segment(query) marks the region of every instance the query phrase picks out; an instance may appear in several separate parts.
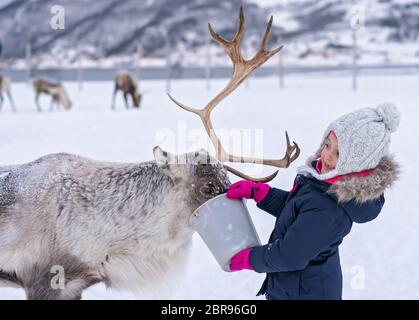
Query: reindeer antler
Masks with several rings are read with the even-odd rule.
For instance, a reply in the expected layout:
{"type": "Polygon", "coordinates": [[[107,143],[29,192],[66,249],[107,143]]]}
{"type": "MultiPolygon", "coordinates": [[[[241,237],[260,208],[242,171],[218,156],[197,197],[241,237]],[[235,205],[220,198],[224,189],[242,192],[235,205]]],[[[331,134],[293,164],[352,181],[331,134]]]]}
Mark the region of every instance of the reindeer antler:
{"type": "MultiPolygon", "coordinates": [[[[240,12],[239,24],[234,38],[230,41],[225,39],[213,30],[210,24],[208,24],[209,30],[213,39],[221,45],[226,51],[233,63],[233,73],[229,82],[223,90],[217,95],[202,109],[196,109],[188,107],[179,102],[168,93],[170,99],[184,110],[197,114],[201,119],[216,151],[216,158],[221,162],[227,162],[256,163],[283,168],[287,167],[299,156],[300,150],[297,144],[293,140],[293,145],[291,146],[287,132],[286,133],[287,148],[283,159],[262,159],[251,157],[234,156],[226,152],[216,134],[213,128],[210,117],[212,110],[227,96],[232,92],[256,69],[281,50],[283,46],[270,51],[266,49],[267,44],[272,27],[273,17],[271,16],[269,22],[259,49],[253,58],[246,60],[242,55],[240,49],[245,27],[245,21],[243,8],[241,5],[240,12]]],[[[228,166],[224,165],[226,169],[236,175],[249,180],[266,182],[271,180],[277,175],[278,171],[267,177],[261,178],[253,178],[242,173],[228,166]]]]}

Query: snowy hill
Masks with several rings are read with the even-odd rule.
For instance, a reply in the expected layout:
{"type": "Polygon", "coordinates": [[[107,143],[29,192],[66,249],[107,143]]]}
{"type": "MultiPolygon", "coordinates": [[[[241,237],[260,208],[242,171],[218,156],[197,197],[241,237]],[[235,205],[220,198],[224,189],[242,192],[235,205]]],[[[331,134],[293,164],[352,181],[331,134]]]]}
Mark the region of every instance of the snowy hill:
{"type": "MultiPolygon", "coordinates": [[[[112,0],[93,1],[89,0],[46,0],[40,1],[18,0],[0,0],[0,40],[3,45],[4,56],[8,58],[8,65],[12,65],[25,56],[25,45],[31,43],[37,66],[73,66],[79,49],[85,61],[94,61],[98,67],[132,59],[138,44],[142,44],[144,53],[150,64],[153,58],[164,60],[167,51],[182,53],[189,64],[198,63],[187,54],[195,52],[203,54],[205,50],[205,39],[208,35],[207,22],[211,21],[215,29],[227,37],[232,36],[235,30],[238,9],[241,3],[245,4],[247,21],[246,46],[256,48],[270,14],[274,15],[274,26],[271,38],[271,46],[278,44],[281,37],[286,43],[288,63],[305,64],[328,64],[351,63],[352,32],[351,21],[355,16],[354,2],[341,0],[289,0],[280,5],[259,7],[258,2],[235,0],[222,1],[212,0],[149,0],[145,1],[129,0],[124,1],[112,0]],[[65,30],[53,30],[50,26],[51,8],[58,4],[65,8],[65,30]]],[[[365,27],[358,31],[358,40],[361,63],[414,63],[419,61],[419,0],[370,0],[356,2],[361,8],[361,19],[365,20],[365,27]]],[[[223,55],[220,61],[227,61],[223,55]]]]}
{"type": "Polygon", "coordinates": [[[375,0],[361,1],[327,0],[292,0],[283,5],[276,6],[269,9],[274,15],[276,25],[281,27],[284,39],[294,43],[291,51],[296,52],[296,57],[306,59],[311,58],[312,62],[322,59],[349,63],[352,58],[351,50],[353,29],[350,25],[355,25],[356,19],[362,27],[357,32],[357,42],[359,46],[359,57],[363,63],[377,62],[382,63],[411,63],[419,61],[419,0],[375,0]]]}
{"type": "MultiPolygon", "coordinates": [[[[207,22],[211,21],[218,31],[230,37],[234,34],[239,7],[242,1],[238,0],[221,1],[213,0],[150,0],[146,1],[130,0],[125,1],[113,0],[94,1],[80,0],[64,0],[28,1],[17,0],[6,3],[0,10],[0,19],[1,23],[0,38],[3,42],[5,56],[22,59],[25,55],[25,45],[30,41],[34,55],[47,54],[42,60],[47,60],[52,56],[68,63],[74,62],[77,44],[88,58],[97,59],[114,56],[129,56],[135,54],[138,43],[143,45],[144,56],[165,57],[166,51],[188,50],[205,45],[205,38],[208,34],[207,22]],[[51,6],[61,4],[65,10],[65,30],[52,30],[49,23],[52,16],[50,12],[51,6]]],[[[255,33],[255,28],[264,25],[267,18],[255,4],[246,4],[246,15],[252,22],[247,29],[247,35],[250,36],[255,33]]]]}

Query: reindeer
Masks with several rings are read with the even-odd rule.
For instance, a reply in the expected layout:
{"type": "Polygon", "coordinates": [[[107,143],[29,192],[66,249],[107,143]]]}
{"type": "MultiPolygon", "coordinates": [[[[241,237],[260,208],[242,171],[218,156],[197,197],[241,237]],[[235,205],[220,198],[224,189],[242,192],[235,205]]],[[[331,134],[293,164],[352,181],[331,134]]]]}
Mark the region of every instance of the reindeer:
{"type": "Polygon", "coordinates": [[[175,101],[181,108],[199,114],[218,154],[214,157],[204,150],[177,155],[164,151],[158,146],[153,149],[154,161],[128,164],[96,161],[70,154],[52,154],[26,164],[0,167],[0,282],[24,288],[28,299],[80,299],[84,289],[96,283],[103,282],[110,288],[129,289],[145,288],[169,280],[170,275],[177,271],[190,247],[193,233],[189,223],[190,217],[197,208],[208,200],[226,191],[230,184],[227,171],[252,181],[270,181],[278,172],[263,178],[253,178],[224,164],[225,161],[262,163],[286,169],[297,157],[300,151],[297,144],[290,145],[288,135],[285,156],[279,160],[260,159],[230,155],[223,148],[211,125],[210,115],[215,106],[238,87],[249,74],[280,49],[269,51],[265,48],[272,23],[272,17],[267,29],[261,47],[253,59],[244,60],[239,50],[244,28],[244,15],[241,7],[239,27],[233,41],[227,41],[210,28],[213,38],[225,48],[233,61],[233,75],[228,85],[201,110],[191,109],[175,101]]]}
{"type": "Polygon", "coordinates": [[[7,95],[9,99],[12,109],[13,112],[16,112],[16,110],[13,98],[11,94],[11,82],[10,78],[6,77],[7,76],[0,75],[0,111],[1,111],[4,100],[2,92],[3,93],[4,91],[7,95]]]}
{"type": "Polygon", "coordinates": [[[52,80],[46,79],[34,79],[32,82],[35,93],[35,99],[37,110],[41,112],[42,110],[39,104],[39,97],[42,92],[46,94],[51,95],[50,111],[52,111],[55,103],[58,110],[60,104],[64,106],[67,110],[71,108],[72,104],[65,89],[61,83],[52,80]]]}
{"type": "Polygon", "coordinates": [[[115,85],[112,100],[112,105],[111,107],[113,111],[115,108],[115,102],[116,94],[120,89],[123,94],[126,109],[129,108],[127,96],[131,95],[134,107],[140,107],[141,100],[142,96],[138,91],[138,83],[134,80],[132,76],[127,73],[118,73],[115,78],[115,85]]]}

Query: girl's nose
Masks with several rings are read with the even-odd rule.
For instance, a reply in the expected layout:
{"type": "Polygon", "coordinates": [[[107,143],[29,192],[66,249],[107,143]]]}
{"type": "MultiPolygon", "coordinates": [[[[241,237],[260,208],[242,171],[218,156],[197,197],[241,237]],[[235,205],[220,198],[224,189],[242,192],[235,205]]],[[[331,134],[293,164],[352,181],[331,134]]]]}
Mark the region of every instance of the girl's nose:
{"type": "Polygon", "coordinates": [[[330,152],[326,152],[325,157],[324,157],[327,162],[330,162],[328,161],[332,160],[332,154],[330,152]]]}
{"type": "Polygon", "coordinates": [[[329,164],[333,163],[334,159],[332,154],[328,154],[325,159],[327,164],[331,165],[329,164]]]}

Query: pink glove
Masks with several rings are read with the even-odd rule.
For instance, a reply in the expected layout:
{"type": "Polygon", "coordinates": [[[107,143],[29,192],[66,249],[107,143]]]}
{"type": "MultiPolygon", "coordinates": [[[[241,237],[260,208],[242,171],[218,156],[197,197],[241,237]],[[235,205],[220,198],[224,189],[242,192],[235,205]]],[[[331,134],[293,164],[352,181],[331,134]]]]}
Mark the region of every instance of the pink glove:
{"type": "Polygon", "coordinates": [[[227,198],[234,199],[239,199],[244,198],[248,199],[252,198],[258,203],[262,201],[265,198],[269,191],[270,187],[269,185],[261,182],[256,183],[251,181],[246,180],[242,180],[233,184],[228,188],[227,193],[227,198]]]}
{"type": "Polygon", "coordinates": [[[234,271],[238,271],[244,269],[253,270],[252,266],[249,263],[249,256],[252,249],[251,248],[247,248],[247,249],[242,250],[235,255],[231,258],[230,266],[230,270],[234,271]]]}

